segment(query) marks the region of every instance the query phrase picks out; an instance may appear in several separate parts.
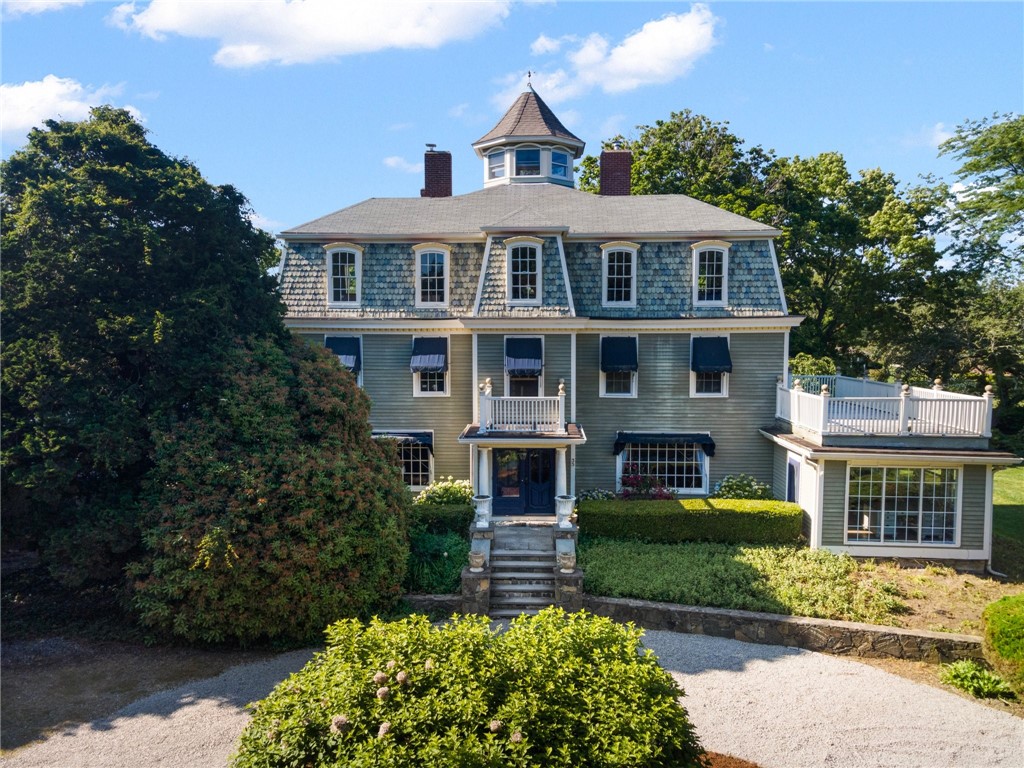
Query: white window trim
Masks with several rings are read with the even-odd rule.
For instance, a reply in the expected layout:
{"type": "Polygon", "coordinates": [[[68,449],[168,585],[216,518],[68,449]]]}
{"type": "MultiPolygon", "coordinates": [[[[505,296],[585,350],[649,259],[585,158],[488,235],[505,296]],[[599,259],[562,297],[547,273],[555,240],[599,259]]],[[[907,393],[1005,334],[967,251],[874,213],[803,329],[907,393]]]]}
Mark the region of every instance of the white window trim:
{"type": "MultiPolygon", "coordinates": [[[[545,174],[545,159],[546,153],[541,145],[531,144],[524,144],[522,145],[517,145],[511,148],[511,167],[512,172],[511,177],[521,179],[537,179],[542,180],[551,173],[545,174]],[[536,150],[538,153],[538,172],[534,175],[529,174],[523,175],[518,173],[517,153],[521,150],[536,150]]],[[[550,165],[550,158],[548,154],[548,165],[550,165]]],[[[546,170],[550,171],[550,167],[546,170]]]]}
{"type": "Polygon", "coordinates": [[[417,338],[425,337],[436,338],[445,338],[447,342],[448,356],[448,365],[447,369],[444,373],[444,392],[424,392],[420,391],[420,372],[412,372],[413,382],[413,397],[422,398],[450,397],[451,393],[450,380],[450,374],[452,369],[451,356],[451,339],[450,335],[440,334],[417,334],[412,337],[414,343],[417,338]]]}
{"type": "Polygon", "coordinates": [[[718,337],[725,337],[729,346],[731,356],[731,334],[727,333],[702,333],[700,334],[691,334],[689,345],[690,349],[690,358],[691,364],[689,372],[689,396],[692,398],[728,398],[729,394],[729,379],[732,374],[725,372],[722,373],[722,391],[719,393],[698,393],[696,390],[696,372],[692,370],[693,344],[695,338],[718,337]]]}
{"type": "MultiPolygon", "coordinates": [[[[606,393],[606,372],[600,369],[599,363],[599,397],[606,398],[636,398],[638,390],[638,371],[631,372],[631,389],[630,393],[606,393]]],[[[638,365],[639,363],[639,339],[638,334],[601,334],[599,341],[599,346],[598,350],[600,356],[603,340],[606,336],[615,337],[630,337],[635,339],[637,345],[638,365]]]]}
{"type": "Polygon", "coordinates": [[[362,299],[362,260],[364,248],[353,243],[345,242],[334,242],[323,246],[326,253],[325,262],[327,306],[331,308],[360,308],[362,299]],[[339,252],[350,252],[355,254],[355,261],[356,301],[335,301],[331,298],[333,294],[332,285],[332,254],[339,252]]]}
{"type": "Polygon", "coordinates": [[[509,396],[510,388],[510,378],[507,369],[504,364],[505,354],[505,344],[507,339],[512,338],[539,338],[542,343],[542,365],[541,372],[538,377],[538,397],[544,397],[544,386],[546,366],[544,363],[546,351],[546,340],[544,335],[540,334],[511,334],[503,337],[502,344],[502,363],[504,378],[503,382],[504,386],[503,391],[506,397],[509,396]]]}
{"type": "Polygon", "coordinates": [[[561,182],[572,182],[574,173],[574,153],[563,147],[559,146],[555,146],[545,150],[542,154],[542,165],[544,161],[543,156],[547,156],[547,175],[552,179],[561,182]],[[567,167],[566,176],[556,176],[553,171],[554,167],[553,156],[557,152],[566,155],[567,159],[567,167]]]}
{"type": "Polygon", "coordinates": [[[504,241],[505,249],[506,273],[506,299],[509,306],[542,306],[543,288],[543,253],[544,239],[528,236],[509,237],[504,241]],[[512,292],[511,253],[514,248],[520,246],[532,246],[536,249],[537,277],[537,294],[535,299],[512,299],[512,292]]]}
{"type": "MultiPolygon", "coordinates": [[[[899,557],[897,550],[904,549],[918,551],[924,548],[940,550],[960,549],[963,514],[963,494],[964,464],[939,464],[932,462],[894,461],[889,462],[871,461],[846,461],[844,503],[842,511],[843,543],[850,553],[859,555],[861,550],[878,549],[886,554],[877,555],[899,557]],[[953,543],[926,542],[922,543],[904,542],[888,542],[883,539],[878,541],[848,540],[850,472],[853,467],[866,468],[957,469],[956,510],[956,519],[953,543]]],[[[884,512],[883,510],[882,526],[884,535],[884,512]]]]}
{"type": "Polygon", "coordinates": [[[432,242],[417,245],[412,248],[414,255],[414,299],[416,308],[448,308],[450,300],[451,268],[452,247],[441,243],[432,242]],[[420,259],[424,253],[440,252],[444,254],[444,265],[443,286],[444,298],[442,302],[422,302],[421,270],[420,259]]]}
{"type": "Polygon", "coordinates": [[[324,344],[325,348],[327,338],[336,337],[356,337],[359,341],[360,359],[361,363],[359,372],[356,374],[357,384],[361,389],[363,386],[363,373],[366,366],[366,362],[364,352],[363,335],[354,333],[334,332],[336,333],[324,333],[324,344]]]}
{"type": "Polygon", "coordinates": [[[485,156],[485,166],[484,173],[486,182],[496,183],[505,181],[509,178],[508,155],[504,148],[488,152],[485,156]],[[491,176],[491,158],[499,155],[502,157],[501,167],[503,168],[503,173],[499,176],[491,176]]]}
{"type": "MultiPolygon", "coordinates": [[[[710,492],[710,463],[711,457],[704,453],[702,448],[698,445],[698,449],[703,457],[701,461],[701,477],[703,486],[701,489],[683,488],[668,488],[669,491],[677,495],[683,496],[696,497],[707,496],[710,492]]],[[[615,474],[616,492],[621,492],[622,488],[621,481],[624,457],[627,449],[624,448],[616,457],[616,469],[615,474]]]]}
{"type": "Polygon", "coordinates": [[[638,284],[637,273],[637,267],[639,244],[625,241],[617,241],[601,245],[602,257],[602,274],[601,297],[603,307],[613,308],[617,307],[628,308],[635,308],[637,303],[637,288],[638,284]],[[615,251],[625,251],[631,253],[632,280],[630,292],[631,300],[624,302],[615,302],[607,300],[608,292],[609,270],[609,254],[615,251]]]}
{"type": "Polygon", "coordinates": [[[729,251],[732,244],[724,241],[709,240],[695,243],[691,246],[692,258],[692,299],[694,307],[713,307],[724,306],[728,305],[729,251]],[[707,250],[719,250],[723,251],[722,299],[715,301],[698,301],[698,278],[699,254],[707,250]]]}

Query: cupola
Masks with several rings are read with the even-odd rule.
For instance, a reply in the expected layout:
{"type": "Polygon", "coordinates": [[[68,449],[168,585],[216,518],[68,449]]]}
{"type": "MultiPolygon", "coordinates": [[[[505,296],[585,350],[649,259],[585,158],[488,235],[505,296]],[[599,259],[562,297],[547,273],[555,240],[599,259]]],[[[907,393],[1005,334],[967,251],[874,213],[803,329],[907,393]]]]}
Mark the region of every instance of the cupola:
{"type": "Polygon", "coordinates": [[[585,143],[565,128],[554,113],[528,84],[528,90],[522,93],[492,130],[475,142],[472,147],[484,163],[484,187],[502,184],[548,182],[574,187],[573,161],[582,156],[585,143]]]}

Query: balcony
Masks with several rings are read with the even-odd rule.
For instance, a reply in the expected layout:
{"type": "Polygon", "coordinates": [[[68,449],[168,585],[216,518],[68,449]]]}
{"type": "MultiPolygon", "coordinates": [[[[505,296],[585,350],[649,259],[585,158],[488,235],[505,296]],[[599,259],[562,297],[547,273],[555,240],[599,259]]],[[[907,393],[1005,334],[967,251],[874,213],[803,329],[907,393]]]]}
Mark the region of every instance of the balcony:
{"type": "Polygon", "coordinates": [[[567,435],[564,380],[559,382],[559,394],[554,397],[496,397],[492,395],[491,379],[487,379],[480,385],[479,408],[479,435],[490,432],[539,433],[559,435],[567,435]]]}
{"type": "Polygon", "coordinates": [[[860,436],[989,438],[991,434],[992,400],[991,387],[986,387],[985,395],[980,397],[944,391],[938,379],[932,389],[839,376],[791,376],[791,385],[787,387],[780,381],[777,392],[776,418],[789,422],[793,427],[821,436],[855,437],[860,436]]]}

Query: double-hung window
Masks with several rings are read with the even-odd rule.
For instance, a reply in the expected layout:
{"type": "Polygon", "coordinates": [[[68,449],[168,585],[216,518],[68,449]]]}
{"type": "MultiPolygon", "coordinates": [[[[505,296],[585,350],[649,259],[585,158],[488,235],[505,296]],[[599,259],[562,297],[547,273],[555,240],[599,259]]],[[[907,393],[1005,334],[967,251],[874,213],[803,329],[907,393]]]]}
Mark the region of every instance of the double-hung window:
{"type": "Polygon", "coordinates": [[[602,307],[636,307],[636,265],[639,246],[635,243],[623,242],[613,242],[602,246],[602,266],[603,278],[602,307]]]}
{"type": "Polygon", "coordinates": [[[848,470],[847,518],[846,543],[956,545],[957,527],[960,502],[959,468],[951,467],[850,466],[848,470]]]}
{"type": "Polygon", "coordinates": [[[570,178],[570,157],[568,153],[556,150],[552,150],[551,155],[551,176],[557,178],[566,179],[570,178]]]}
{"type": "Polygon", "coordinates": [[[358,307],[361,299],[362,257],[363,247],[349,243],[333,243],[324,247],[327,253],[328,305],[336,307],[358,307]]]}
{"type": "Polygon", "coordinates": [[[600,397],[637,397],[638,351],[638,336],[602,336],[600,342],[600,397]]]}
{"type": "Polygon", "coordinates": [[[729,376],[732,371],[732,365],[728,336],[692,336],[691,340],[690,361],[690,397],[727,397],[729,376]]]}
{"type": "Polygon", "coordinates": [[[423,308],[443,308],[448,306],[449,298],[451,247],[436,243],[429,243],[413,247],[416,266],[416,287],[415,306],[423,308]]]}
{"type": "Polygon", "coordinates": [[[433,433],[428,431],[422,432],[398,432],[376,431],[373,434],[374,439],[384,439],[394,441],[398,452],[403,481],[414,491],[422,490],[433,481],[433,458],[432,453],[433,433]]]}
{"type": "Polygon", "coordinates": [[[541,259],[543,240],[531,237],[516,237],[505,240],[507,255],[507,295],[509,304],[532,305],[539,305],[541,301],[541,259]]]}
{"type": "Polygon", "coordinates": [[[358,386],[362,386],[362,336],[343,336],[325,335],[325,345],[332,353],[336,355],[341,366],[351,372],[356,378],[358,386]]]}
{"type": "Polygon", "coordinates": [[[725,306],[728,301],[728,261],[729,243],[717,241],[703,241],[692,246],[693,260],[693,302],[695,306],[725,306]]]}
{"type": "Polygon", "coordinates": [[[489,179],[497,179],[505,177],[505,150],[499,150],[491,153],[487,156],[488,176],[489,179]]]}
{"type": "Polygon", "coordinates": [[[449,396],[449,375],[449,338],[445,336],[419,336],[413,338],[410,366],[413,376],[413,397],[449,396]]]}

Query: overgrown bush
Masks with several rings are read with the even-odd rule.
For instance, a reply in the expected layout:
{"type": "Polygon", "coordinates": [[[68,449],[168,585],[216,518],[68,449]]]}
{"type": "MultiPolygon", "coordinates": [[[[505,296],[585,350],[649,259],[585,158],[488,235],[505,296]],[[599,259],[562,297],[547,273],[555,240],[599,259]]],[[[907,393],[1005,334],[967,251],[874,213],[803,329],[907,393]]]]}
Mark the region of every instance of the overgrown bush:
{"type": "Polygon", "coordinates": [[[833,359],[827,356],[817,358],[807,353],[798,353],[789,359],[789,364],[790,372],[795,375],[835,375],[837,371],[836,365],[833,359]]]}
{"type": "Polygon", "coordinates": [[[736,475],[728,475],[715,484],[711,497],[715,498],[738,499],[761,499],[765,500],[772,499],[771,487],[767,484],[762,483],[752,476],[743,473],[736,475]]]}
{"type": "Polygon", "coordinates": [[[408,554],[404,511],[410,498],[398,472],[392,446],[371,439],[368,398],[329,352],[293,339],[285,350],[269,340],[239,344],[226,369],[231,373],[219,399],[196,416],[159,432],[156,441],[155,463],[143,501],[144,557],[130,568],[135,604],[144,625],[193,641],[246,643],[266,639],[309,641],[339,617],[364,616],[386,608],[400,596],[408,554]]]}
{"type": "Polygon", "coordinates": [[[732,499],[682,499],[667,501],[637,501],[626,503],[620,500],[590,501],[580,502],[578,508],[580,529],[594,536],[621,539],[637,539],[652,542],[674,543],[692,541],[711,541],[731,543],[792,544],[800,539],[802,524],[802,512],[797,504],[777,501],[732,499]]]}
{"type": "Polygon", "coordinates": [[[422,530],[411,533],[408,569],[404,586],[406,591],[412,593],[440,594],[457,593],[460,589],[462,568],[467,564],[470,545],[464,530],[460,535],[452,532],[436,533],[422,530]]]}
{"type": "Polygon", "coordinates": [[[450,504],[422,504],[412,504],[408,512],[410,530],[415,531],[420,529],[433,533],[450,533],[465,536],[474,517],[474,508],[469,504],[460,503],[450,504]]]}
{"type": "Polygon", "coordinates": [[[969,659],[962,659],[947,665],[943,665],[939,675],[942,682],[964,691],[977,698],[1014,698],[1014,692],[1003,679],[986,669],[977,662],[969,659]]]}
{"type": "Polygon", "coordinates": [[[988,605],[983,612],[983,649],[986,660],[1007,683],[1018,696],[1024,698],[1024,593],[1002,598],[988,605]]]}
{"type": "Polygon", "coordinates": [[[470,480],[456,480],[452,475],[435,481],[419,493],[414,500],[414,504],[444,505],[471,504],[474,493],[470,480]]]}
{"type": "Polygon", "coordinates": [[[242,734],[234,768],[317,765],[353,768],[435,766],[656,767],[701,765],[702,750],[686,713],[676,700],[682,693],[669,674],[660,668],[650,650],[639,654],[641,630],[583,613],[568,615],[557,609],[547,609],[537,616],[516,619],[505,633],[491,629],[487,617],[455,617],[445,625],[433,626],[420,615],[394,623],[342,621],[327,628],[328,648],[254,707],[253,718],[242,734]]]}

